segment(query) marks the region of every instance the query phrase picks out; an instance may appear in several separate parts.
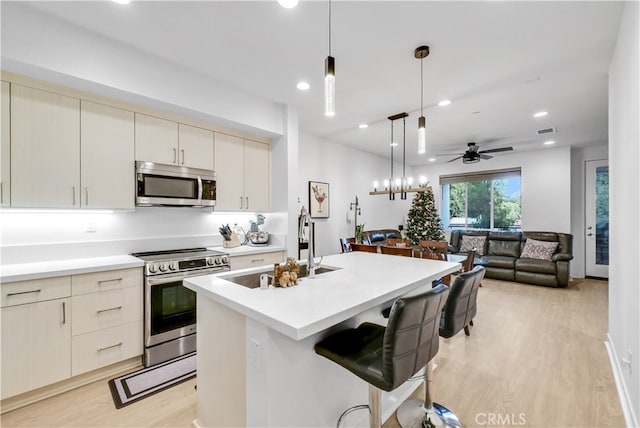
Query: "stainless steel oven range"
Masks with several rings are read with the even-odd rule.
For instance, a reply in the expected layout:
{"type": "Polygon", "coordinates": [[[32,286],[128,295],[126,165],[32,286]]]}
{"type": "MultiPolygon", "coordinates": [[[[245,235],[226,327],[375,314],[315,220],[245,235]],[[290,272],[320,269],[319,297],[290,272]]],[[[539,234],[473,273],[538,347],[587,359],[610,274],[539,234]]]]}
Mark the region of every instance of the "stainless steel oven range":
{"type": "Polygon", "coordinates": [[[186,249],[135,253],[131,255],[144,260],[144,366],[148,367],[196,351],[196,293],[183,286],[183,279],[188,277],[230,271],[229,256],[224,253],[203,248],[186,249]]]}

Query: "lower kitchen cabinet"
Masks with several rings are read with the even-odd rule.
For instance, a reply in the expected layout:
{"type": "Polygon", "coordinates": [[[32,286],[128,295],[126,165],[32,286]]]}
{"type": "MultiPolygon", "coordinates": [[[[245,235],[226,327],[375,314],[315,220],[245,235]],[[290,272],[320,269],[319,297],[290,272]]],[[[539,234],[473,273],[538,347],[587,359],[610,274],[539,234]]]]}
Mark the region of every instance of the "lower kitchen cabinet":
{"type": "Polygon", "coordinates": [[[72,362],[71,375],[74,376],[143,354],[142,353],[143,332],[142,320],[132,322],[75,336],[72,337],[72,362]]]}
{"type": "Polygon", "coordinates": [[[143,311],[142,268],[130,268],[1,284],[1,345],[1,399],[7,398],[67,379],[80,374],[141,355],[143,346],[143,311]]]}
{"type": "Polygon", "coordinates": [[[69,378],[71,374],[71,335],[70,298],[64,298],[6,307],[1,308],[2,336],[2,382],[1,395],[3,399],[9,397],[69,378]]]}
{"type": "Polygon", "coordinates": [[[250,255],[230,256],[230,264],[231,270],[236,270],[273,264],[276,263],[283,263],[285,254],[284,251],[277,251],[273,252],[269,252],[250,255]]]}

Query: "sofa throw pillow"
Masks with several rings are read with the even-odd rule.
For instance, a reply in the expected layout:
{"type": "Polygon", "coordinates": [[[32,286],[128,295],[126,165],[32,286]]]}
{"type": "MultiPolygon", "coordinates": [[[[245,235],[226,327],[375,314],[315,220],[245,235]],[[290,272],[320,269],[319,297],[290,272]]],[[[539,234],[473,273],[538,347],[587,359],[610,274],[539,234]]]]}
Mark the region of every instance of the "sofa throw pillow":
{"type": "Polygon", "coordinates": [[[475,236],[463,235],[462,237],[461,246],[459,252],[465,253],[474,248],[477,250],[477,254],[480,256],[484,255],[484,248],[486,237],[484,236],[475,236]]]}
{"type": "Polygon", "coordinates": [[[527,258],[551,261],[552,256],[558,246],[559,242],[542,241],[531,239],[530,238],[526,240],[524,248],[520,258],[527,258]]]}

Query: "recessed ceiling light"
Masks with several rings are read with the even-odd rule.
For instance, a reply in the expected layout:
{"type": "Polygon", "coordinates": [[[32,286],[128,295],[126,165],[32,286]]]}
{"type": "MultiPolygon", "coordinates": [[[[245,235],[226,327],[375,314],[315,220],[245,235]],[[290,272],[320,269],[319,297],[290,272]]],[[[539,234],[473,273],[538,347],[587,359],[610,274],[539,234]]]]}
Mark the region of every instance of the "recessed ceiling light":
{"type": "Polygon", "coordinates": [[[432,158],[434,157],[430,158],[427,160],[430,162],[435,162],[436,160],[436,158],[432,158]]]}
{"type": "Polygon", "coordinates": [[[393,142],[389,144],[391,145],[390,146],[394,147],[398,146],[398,143],[394,142],[393,142]]]}
{"type": "Polygon", "coordinates": [[[130,3],[130,0],[111,0],[116,3],[125,5],[130,3]]]}
{"type": "Polygon", "coordinates": [[[297,6],[299,1],[297,0],[278,0],[278,4],[285,8],[293,8],[297,6]]]}
{"type": "Polygon", "coordinates": [[[451,101],[447,99],[441,101],[437,104],[440,106],[447,106],[451,104],[451,101]]]}
{"type": "Polygon", "coordinates": [[[305,81],[301,81],[297,83],[297,89],[302,90],[304,91],[309,89],[310,87],[309,83],[305,81]]]}
{"type": "Polygon", "coordinates": [[[546,141],[545,140],[544,145],[551,145],[555,144],[555,141],[553,140],[548,140],[550,141],[546,141]]]}
{"type": "Polygon", "coordinates": [[[364,129],[368,128],[368,124],[364,123],[358,125],[359,129],[364,129]]]}
{"type": "Polygon", "coordinates": [[[532,116],[535,118],[538,118],[543,117],[548,115],[548,112],[544,111],[541,111],[536,113],[532,116]]]}

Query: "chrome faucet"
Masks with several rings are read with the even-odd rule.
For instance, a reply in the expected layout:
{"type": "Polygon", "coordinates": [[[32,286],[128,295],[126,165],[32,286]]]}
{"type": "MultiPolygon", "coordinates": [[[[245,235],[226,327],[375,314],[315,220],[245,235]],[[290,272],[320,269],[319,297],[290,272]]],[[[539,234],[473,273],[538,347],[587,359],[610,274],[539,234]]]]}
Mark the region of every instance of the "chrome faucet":
{"type": "Polygon", "coordinates": [[[300,216],[299,229],[299,235],[302,236],[305,224],[308,224],[309,228],[308,239],[308,247],[307,268],[308,278],[315,278],[315,273],[316,267],[314,258],[314,223],[305,207],[302,207],[300,216]]]}

